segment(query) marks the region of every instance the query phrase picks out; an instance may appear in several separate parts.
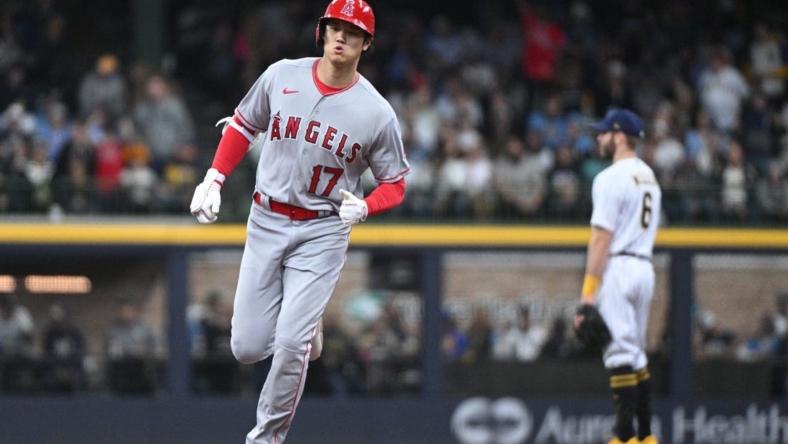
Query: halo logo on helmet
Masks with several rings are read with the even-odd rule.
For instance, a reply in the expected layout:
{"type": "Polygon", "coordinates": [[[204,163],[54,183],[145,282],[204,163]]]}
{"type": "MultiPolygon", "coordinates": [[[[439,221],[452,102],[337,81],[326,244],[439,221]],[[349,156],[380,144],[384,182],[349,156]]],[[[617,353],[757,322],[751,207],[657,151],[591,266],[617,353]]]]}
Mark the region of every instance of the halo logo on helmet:
{"type": "Polygon", "coordinates": [[[351,17],[353,16],[354,2],[353,0],[347,0],[341,12],[343,14],[351,17]]]}
{"type": "Polygon", "coordinates": [[[325,24],[328,19],[338,19],[352,24],[360,28],[372,38],[375,33],[375,18],[371,6],[363,0],[333,0],[328,6],[324,15],[319,19],[315,34],[318,47],[322,47],[322,39],[325,28],[325,24]]]}

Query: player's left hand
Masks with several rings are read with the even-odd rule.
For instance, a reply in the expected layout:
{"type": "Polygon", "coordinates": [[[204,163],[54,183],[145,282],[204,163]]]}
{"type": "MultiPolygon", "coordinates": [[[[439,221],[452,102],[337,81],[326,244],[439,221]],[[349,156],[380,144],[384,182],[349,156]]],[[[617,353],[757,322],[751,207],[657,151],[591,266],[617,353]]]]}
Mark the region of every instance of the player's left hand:
{"type": "Polygon", "coordinates": [[[575,333],[577,338],[586,348],[602,350],[612,341],[610,330],[595,305],[588,303],[582,303],[577,309],[575,317],[575,333]]]}
{"type": "Polygon", "coordinates": [[[340,207],[339,215],[344,224],[348,225],[352,225],[365,220],[368,214],[368,210],[367,203],[363,200],[358,198],[351,193],[343,189],[340,189],[340,195],[344,198],[340,207]]]}

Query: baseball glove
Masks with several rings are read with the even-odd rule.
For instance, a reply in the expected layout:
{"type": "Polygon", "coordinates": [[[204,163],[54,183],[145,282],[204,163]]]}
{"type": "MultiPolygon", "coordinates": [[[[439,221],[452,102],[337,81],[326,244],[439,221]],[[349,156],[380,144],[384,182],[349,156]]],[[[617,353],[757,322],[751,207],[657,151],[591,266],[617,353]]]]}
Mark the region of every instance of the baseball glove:
{"type": "Polygon", "coordinates": [[[602,350],[609,344],[612,338],[609,329],[604,320],[595,306],[590,304],[581,304],[578,308],[576,314],[583,319],[575,326],[575,333],[577,338],[586,348],[596,350],[602,350]]]}

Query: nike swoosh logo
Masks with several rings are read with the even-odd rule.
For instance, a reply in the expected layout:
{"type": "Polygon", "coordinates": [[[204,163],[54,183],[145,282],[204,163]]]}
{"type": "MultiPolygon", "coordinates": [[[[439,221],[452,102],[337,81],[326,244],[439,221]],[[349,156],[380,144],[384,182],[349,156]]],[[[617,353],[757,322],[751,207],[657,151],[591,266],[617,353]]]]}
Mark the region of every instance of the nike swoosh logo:
{"type": "Polygon", "coordinates": [[[286,88],[283,89],[283,94],[290,94],[297,93],[300,91],[296,90],[289,90],[286,88]]]}

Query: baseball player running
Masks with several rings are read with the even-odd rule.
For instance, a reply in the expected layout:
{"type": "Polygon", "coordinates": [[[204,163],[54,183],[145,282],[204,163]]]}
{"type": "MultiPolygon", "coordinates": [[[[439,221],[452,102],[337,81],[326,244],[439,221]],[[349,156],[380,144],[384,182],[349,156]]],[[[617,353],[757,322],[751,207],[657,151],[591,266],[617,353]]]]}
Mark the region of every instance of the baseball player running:
{"type": "MultiPolygon", "coordinates": [[[[591,220],[592,232],[587,251],[587,259],[581,299],[584,304],[596,304],[611,333],[612,340],[603,353],[604,364],[610,373],[610,385],[615,403],[616,423],[613,437],[608,444],[656,444],[657,440],[651,433],[651,409],[650,378],[645,350],[646,331],[654,287],[655,275],[651,259],[661,208],[661,189],[651,168],[636,156],[636,148],[639,139],[643,137],[643,125],[641,119],[631,111],[623,109],[610,110],[602,121],[590,126],[599,133],[596,138],[601,152],[605,157],[612,157],[612,164],[595,177],[592,186],[593,210],[591,220]],[[633,418],[637,418],[637,435],[633,426],[633,418]]],[[[578,326],[583,320],[580,314],[574,321],[578,326]]]]}
{"type": "Polygon", "coordinates": [[[190,209],[201,223],[214,223],[220,210],[222,185],[259,135],[262,145],[234,304],[231,346],[235,357],[242,363],[251,364],[273,355],[271,368],[259,397],[256,426],[247,434],[246,444],[283,444],[304,388],[310,354],[318,356],[320,345],[311,341],[320,338],[318,323],[337,282],[345,260],[351,226],[401,203],[405,192],[404,177],[409,171],[397,118],[391,106],[357,70],[360,57],[371,46],[376,27],[373,11],[364,0],[333,0],[316,27],[316,42],[323,51],[322,57],[280,61],[271,65],[249,90],[226,123],[211,168],[196,189],[190,209]],[[364,199],[360,176],[369,168],[380,186],[364,199]]]}

